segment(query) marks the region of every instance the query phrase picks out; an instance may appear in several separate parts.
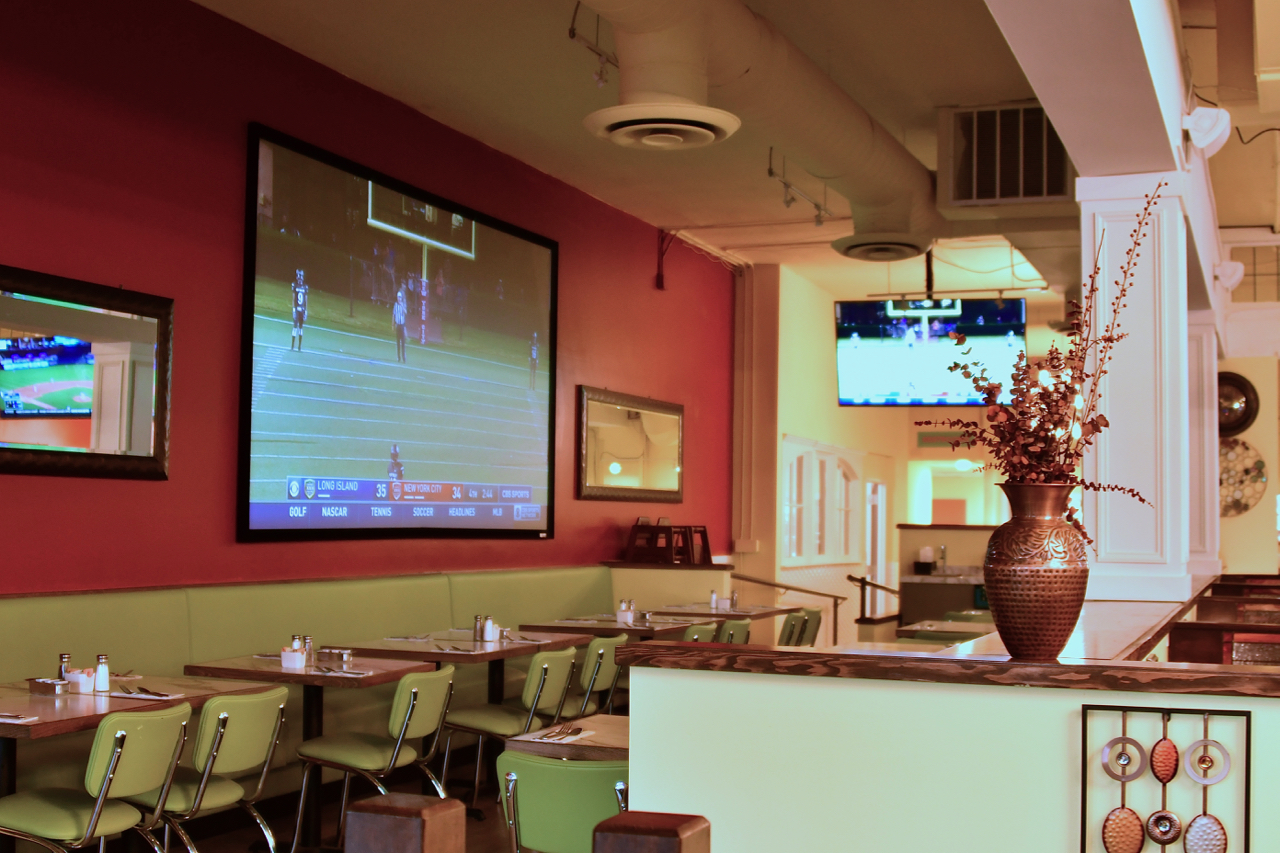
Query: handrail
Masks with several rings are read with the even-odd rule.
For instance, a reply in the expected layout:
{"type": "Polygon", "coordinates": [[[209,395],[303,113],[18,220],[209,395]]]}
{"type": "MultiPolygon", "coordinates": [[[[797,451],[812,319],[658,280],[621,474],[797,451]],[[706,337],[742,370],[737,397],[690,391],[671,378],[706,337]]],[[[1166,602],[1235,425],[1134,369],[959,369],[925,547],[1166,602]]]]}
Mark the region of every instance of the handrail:
{"type": "Polygon", "coordinates": [[[730,578],[736,579],[787,591],[791,591],[823,597],[832,599],[833,616],[832,617],[833,645],[838,644],[838,608],[840,603],[847,601],[849,597],[765,580],[731,571],[730,578]]]}
{"type": "Polygon", "coordinates": [[[900,597],[900,591],[896,589],[879,584],[866,578],[857,576],[851,574],[847,576],[847,580],[858,585],[860,589],[860,594],[859,619],[865,619],[868,606],[868,588],[873,588],[900,597]]]}

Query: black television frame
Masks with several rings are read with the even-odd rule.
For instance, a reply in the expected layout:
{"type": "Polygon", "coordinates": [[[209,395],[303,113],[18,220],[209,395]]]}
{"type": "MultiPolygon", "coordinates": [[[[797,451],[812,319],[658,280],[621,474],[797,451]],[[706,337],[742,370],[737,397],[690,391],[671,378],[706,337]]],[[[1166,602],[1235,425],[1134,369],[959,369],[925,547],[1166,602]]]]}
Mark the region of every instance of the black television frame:
{"type": "Polygon", "coordinates": [[[237,465],[236,541],[241,542],[322,541],[426,538],[439,539],[549,540],[554,538],[556,467],[556,365],[558,298],[558,242],[423,189],[259,123],[251,122],[248,127],[245,188],[245,238],[240,359],[240,388],[237,465]],[[254,529],[250,527],[250,483],[253,365],[253,335],[257,250],[257,188],[259,142],[271,143],[403,194],[462,215],[480,224],[550,250],[548,339],[546,346],[549,382],[547,463],[548,475],[545,529],[511,529],[419,527],[389,528],[254,529]]]}

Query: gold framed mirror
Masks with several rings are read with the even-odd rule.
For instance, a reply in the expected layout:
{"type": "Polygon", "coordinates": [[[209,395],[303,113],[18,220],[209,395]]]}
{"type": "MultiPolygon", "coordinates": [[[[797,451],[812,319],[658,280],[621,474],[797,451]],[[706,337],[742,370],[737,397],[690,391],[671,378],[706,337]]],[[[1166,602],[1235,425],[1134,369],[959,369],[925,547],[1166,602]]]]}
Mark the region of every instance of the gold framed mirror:
{"type": "Polygon", "coordinates": [[[587,386],[579,386],[578,407],[578,499],[678,503],[683,502],[683,406],[587,386]]]}
{"type": "Polygon", "coordinates": [[[170,382],[173,299],[0,265],[0,473],[167,480],[170,382]]]}

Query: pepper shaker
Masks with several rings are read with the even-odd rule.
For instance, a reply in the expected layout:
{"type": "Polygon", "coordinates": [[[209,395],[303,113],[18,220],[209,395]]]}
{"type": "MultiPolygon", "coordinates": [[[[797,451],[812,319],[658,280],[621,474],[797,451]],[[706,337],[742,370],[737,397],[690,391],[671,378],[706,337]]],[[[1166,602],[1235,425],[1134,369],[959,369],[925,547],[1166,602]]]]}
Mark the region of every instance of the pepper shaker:
{"type": "Polygon", "coordinates": [[[60,654],[60,660],[57,678],[60,680],[66,680],[67,672],[70,667],[70,663],[71,655],[67,653],[60,654]]]}

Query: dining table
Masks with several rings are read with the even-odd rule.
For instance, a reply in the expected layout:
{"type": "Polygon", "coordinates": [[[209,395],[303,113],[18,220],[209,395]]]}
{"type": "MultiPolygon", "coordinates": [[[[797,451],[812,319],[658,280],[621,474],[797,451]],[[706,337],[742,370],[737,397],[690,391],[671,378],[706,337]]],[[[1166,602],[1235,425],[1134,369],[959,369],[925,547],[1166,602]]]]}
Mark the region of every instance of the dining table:
{"type": "MultiPolygon", "coordinates": [[[[18,740],[33,740],[94,729],[105,716],[116,711],[157,710],[187,701],[196,710],[216,695],[248,693],[264,689],[264,684],[246,681],[177,676],[136,676],[112,677],[111,693],[68,693],[53,695],[32,692],[26,681],[0,684],[0,798],[16,792],[18,740]]],[[[15,838],[0,836],[0,853],[14,853],[15,838]]]]}
{"type": "Polygon", "coordinates": [[[511,658],[528,656],[541,651],[553,651],[590,643],[590,635],[570,632],[510,631],[510,638],[493,641],[476,641],[470,629],[451,629],[410,636],[397,636],[358,642],[348,645],[355,655],[370,659],[459,664],[488,663],[487,701],[491,704],[502,704],[505,698],[505,661],[511,658]]]}
{"type": "Polygon", "coordinates": [[[903,638],[912,638],[919,631],[941,634],[953,634],[972,637],[984,635],[995,631],[994,623],[988,622],[934,620],[924,620],[896,628],[896,636],[903,638]]]}
{"type": "Polygon", "coordinates": [[[601,614],[594,616],[562,619],[543,622],[522,624],[519,629],[523,632],[551,632],[585,634],[594,637],[608,637],[626,634],[630,640],[675,639],[681,637],[689,626],[699,622],[694,618],[687,618],[654,616],[646,620],[637,616],[630,622],[620,622],[614,614],[601,614]]]}
{"type": "Polygon", "coordinates": [[[528,733],[507,739],[505,749],[554,758],[573,760],[628,760],[629,748],[629,716],[602,714],[594,714],[574,720],[566,731],[571,732],[577,729],[578,733],[567,736],[555,734],[558,727],[528,733]]]}
{"type": "MultiPolygon", "coordinates": [[[[323,704],[325,688],[367,688],[398,681],[403,675],[413,672],[434,671],[435,665],[425,662],[356,656],[348,661],[320,659],[300,669],[284,667],[279,653],[264,653],[186,665],[185,672],[190,675],[219,679],[250,679],[255,681],[299,685],[303,692],[302,725],[302,740],[309,740],[323,735],[323,704]]],[[[306,848],[318,847],[320,839],[320,785],[312,785],[308,791],[300,842],[306,848]]]]}
{"type": "Polygon", "coordinates": [[[732,608],[727,605],[712,607],[710,602],[668,605],[650,610],[653,614],[663,616],[689,616],[704,620],[750,619],[765,619],[797,612],[804,609],[800,606],[766,605],[740,605],[736,608],[732,608]]]}

